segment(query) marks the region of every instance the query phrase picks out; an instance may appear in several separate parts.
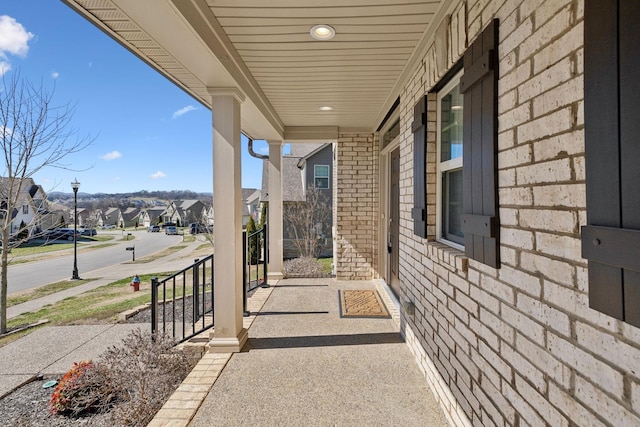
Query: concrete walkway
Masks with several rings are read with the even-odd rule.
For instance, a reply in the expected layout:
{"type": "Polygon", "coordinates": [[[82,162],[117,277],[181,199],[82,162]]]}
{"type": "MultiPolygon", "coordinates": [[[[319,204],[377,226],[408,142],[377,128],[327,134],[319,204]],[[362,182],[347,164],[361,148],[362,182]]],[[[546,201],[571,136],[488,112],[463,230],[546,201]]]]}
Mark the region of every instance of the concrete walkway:
{"type": "Polygon", "coordinates": [[[269,289],[261,289],[249,300],[249,309],[258,313],[246,319],[245,327],[249,327],[249,342],[242,352],[233,354],[207,353],[149,426],[189,426],[193,427],[258,425],[263,426],[384,426],[391,425],[414,426],[447,426],[445,419],[408,349],[398,333],[397,312],[385,287],[373,282],[337,281],[333,279],[288,279],[269,289]],[[396,319],[364,318],[340,318],[338,289],[377,289],[396,319]]]}

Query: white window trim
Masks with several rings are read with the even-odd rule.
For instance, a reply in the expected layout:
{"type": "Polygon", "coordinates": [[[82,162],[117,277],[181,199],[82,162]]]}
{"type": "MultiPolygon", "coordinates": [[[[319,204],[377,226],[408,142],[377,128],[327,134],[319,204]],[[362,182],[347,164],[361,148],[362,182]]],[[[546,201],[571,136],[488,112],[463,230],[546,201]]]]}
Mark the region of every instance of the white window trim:
{"type": "Polygon", "coordinates": [[[325,190],[330,189],[330,181],[331,173],[330,166],[328,165],[314,165],[314,188],[322,190],[325,190]],[[327,186],[325,187],[319,187],[316,185],[316,181],[318,178],[327,180],[327,186]],[[317,171],[319,167],[326,168],[327,170],[327,176],[319,176],[317,175],[317,171]]]}
{"type": "Polygon", "coordinates": [[[460,81],[464,71],[459,71],[442,89],[438,90],[437,99],[436,145],[437,149],[436,158],[436,240],[443,243],[460,250],[464,251],[464,245],[454,242],[443,237],[442,229],[443,225],[442,202],[442,176],[443,172],[462,168],[463,164],[463,156],[443,162],[440,161],[441,155],[441,111],[440,106],[443,95],[448,94],[460,81]]]}

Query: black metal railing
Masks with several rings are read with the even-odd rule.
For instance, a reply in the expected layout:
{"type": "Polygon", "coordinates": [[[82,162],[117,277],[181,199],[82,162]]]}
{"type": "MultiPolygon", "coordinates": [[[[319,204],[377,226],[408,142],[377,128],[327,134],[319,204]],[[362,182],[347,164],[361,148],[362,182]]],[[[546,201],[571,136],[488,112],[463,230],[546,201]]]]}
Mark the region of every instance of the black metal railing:
{"type": "Polygon", "coordinates": [[[151,323],[152,333],[159,334],[172,337],[177,343],[183,342],[208,329],[213,327],[213,283],[214,271],[213,254],[203,259],[194,261],[192,265],[164,279],[160,280],[154,277],[151,282],[152,299],[151,308],[151,323]]]}
{"type": "Polygon", "coordinates": [[[261,229],[249,234],[243,230],[243,276],[244,290],[243,311],[247,314],[247,295],[259,287],[268,287],[267,283],[268,263],[268,229],[266,226],[261,229]]]}

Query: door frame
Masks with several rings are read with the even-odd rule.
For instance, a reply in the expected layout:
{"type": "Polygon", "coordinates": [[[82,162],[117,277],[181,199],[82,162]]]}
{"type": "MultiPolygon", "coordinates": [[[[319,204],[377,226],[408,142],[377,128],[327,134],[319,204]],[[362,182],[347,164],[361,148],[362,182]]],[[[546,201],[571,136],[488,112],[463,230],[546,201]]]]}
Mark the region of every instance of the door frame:
{"type": "MultiPolygon", "coordinates": [[[[378,242],[378,246],[380,274],[390,288],[391,282],[391,267],[390,256],[387,250],[387,243],[389,231],[390,204],[391,166],[391,152],[400,147],[400,134],[394,139],[388,145],[380,150],[379,167],[380,197],[379,228],[380,232],[378,242]]],[[[384,131],[379,133],[382,137],[384,131]]]]}

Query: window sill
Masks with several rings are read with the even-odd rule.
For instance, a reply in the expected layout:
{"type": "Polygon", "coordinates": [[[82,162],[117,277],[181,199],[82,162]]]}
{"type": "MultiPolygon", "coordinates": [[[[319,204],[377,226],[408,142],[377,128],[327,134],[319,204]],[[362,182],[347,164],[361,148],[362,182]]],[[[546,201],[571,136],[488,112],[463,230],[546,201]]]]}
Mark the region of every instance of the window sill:
{"type": "Polygon", "coordinates": [[[468,271],[468,259],[463,251],[441,242],[431,240],[427,242],[427,254],[430,259],[439,264],[443,265],[452,270],[458,270],[465,273],[468,271]]]}

